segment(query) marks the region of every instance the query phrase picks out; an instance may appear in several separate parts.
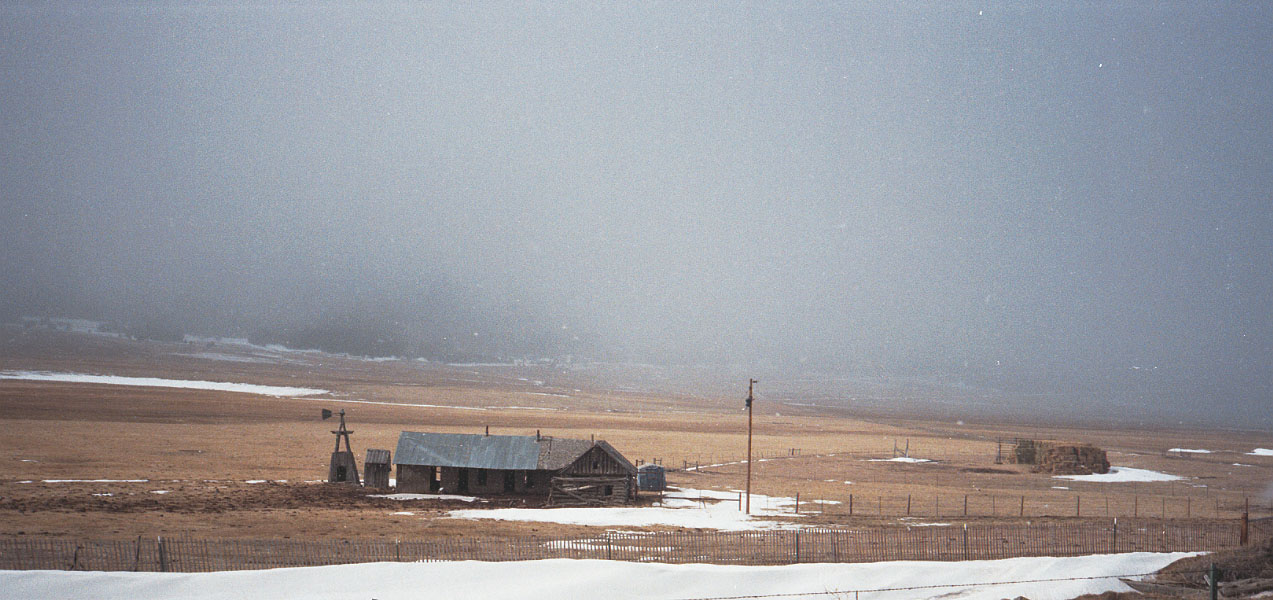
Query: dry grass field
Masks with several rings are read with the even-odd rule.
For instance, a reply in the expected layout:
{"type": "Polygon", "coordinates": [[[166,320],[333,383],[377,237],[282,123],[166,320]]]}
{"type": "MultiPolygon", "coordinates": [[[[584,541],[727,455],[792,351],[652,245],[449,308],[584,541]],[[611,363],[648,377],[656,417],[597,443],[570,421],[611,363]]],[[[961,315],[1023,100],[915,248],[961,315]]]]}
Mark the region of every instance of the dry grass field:
{"type": "MultiPolygon", "coordinates": [[[[367,448],[394,448],[400,430],[490,433],[606,439],[633,461],[663,461],[672,485],[698,489],[736,490],[743,486],[746,420],[739,394],[716,397],[675,393],[649,383],[639,369],[480,365],[458,366],[412,361],[371,361],[318,353],[272,352],[220,345],[140,342],[99,336],[0,329],[0,371],[34,370],[310,387],[331,390],[330,395],[301,399],[185,389],[0,379],[0,412],[4,430],[0,461],[0,536],[65,536],[97,539],[186,534],[208,537],[368,538],[585,533],[579,526],[444,519],[447,511],[469,505],[434,501],[403,502],[369,497],[359,488],[324,485],[334,423],[319,420],[320,408],[346,409],[359,462],[367,448]]],[[[1138,430],[976,421],[952,422],[919,416],[767,403],[761,394],[755,417],[756,455],[752,491],[772,496],[801,496],[802,522],[825,524],[901,523],[1132,516],[1235,519],[1248,497],[1257,516],[1268,513],[1273,457],[1248,455],[1255,447],[1273,448],[1268,433],[1176,429],[1138,430]],[[1102,483],[1059,480],[1013,465],[995,464],[996,440],[1018,437],[1085,441],[1107,449],[1112,464],[1183,476],[1170,482],[1102,483]],[[870,461],[893,456],[894,443],[931,462],[918,464],[870,461]],[[1209,449],[1209,454],[1169,453],[1170,448],[1209,449]]],[[[519,500],[495,499],[489,506],[518,505],[519,500]]]]}

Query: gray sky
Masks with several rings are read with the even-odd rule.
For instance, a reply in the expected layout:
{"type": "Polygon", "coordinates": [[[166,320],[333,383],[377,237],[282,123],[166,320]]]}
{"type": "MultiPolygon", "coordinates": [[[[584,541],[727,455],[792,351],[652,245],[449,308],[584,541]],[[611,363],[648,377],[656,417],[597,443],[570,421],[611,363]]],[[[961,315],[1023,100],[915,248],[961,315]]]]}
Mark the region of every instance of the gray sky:
{"type": "Polygon", "coordinates": [[[529,3],[203,6],[93,3],[0,5],[0,313],[167,320],[206,333],[292,332],[331,323],[401,337],[419,352],[580,353],[598,358],[925,377],[1006,391],[1212,408],[1241,420],[1267,412],[1273,389],[1273,130],[1273,7],[1263,3],[529,3]]]}

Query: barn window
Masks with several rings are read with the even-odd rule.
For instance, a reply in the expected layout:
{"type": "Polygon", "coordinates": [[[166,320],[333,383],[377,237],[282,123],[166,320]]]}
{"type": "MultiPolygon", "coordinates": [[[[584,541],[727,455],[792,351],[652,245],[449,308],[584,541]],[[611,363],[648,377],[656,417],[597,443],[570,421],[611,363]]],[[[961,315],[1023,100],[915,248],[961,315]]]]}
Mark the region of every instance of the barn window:
{"type": "Polygon", "coordinates": [[[609,496],[613,495],[613,486],[611,485],[606,485],[604,488],[604,494],[605,496],[609,496]]]}
{"type": "Polygon", "coordinates": [[[479,469],[477,473],[477,484],[480,486],[485,486],[487,483],[487,471],[484,469],[479,469]]]}

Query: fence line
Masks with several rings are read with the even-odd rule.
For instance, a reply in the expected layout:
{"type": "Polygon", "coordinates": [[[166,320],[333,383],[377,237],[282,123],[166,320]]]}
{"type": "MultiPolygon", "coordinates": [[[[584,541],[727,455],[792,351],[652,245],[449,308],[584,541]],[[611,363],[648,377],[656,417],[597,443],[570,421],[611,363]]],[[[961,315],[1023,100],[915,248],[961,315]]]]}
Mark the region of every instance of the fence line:
{"type": "MultiPolygon", "coordinates": [[[[1077,517],[1088,518],[1169,519],[1237,519],[1244,513],[1253,516],[1266,516],[1273,512],[1273,505],[1253,503],[1242,497],[1222,499],[1218,497],[1083,493],[1068,491],[1039,492],[1035,491],[1019,494],[968,493],[964,494],[936,493],[883,494],[856,491],[833,500],[796,493],[794,499],[764,496],[764,501],[753,500],[752,507],[837,517],[915,517],[956,519],[989,517],[998,518],[1077,517]]],[[[694,499],[694,489],[684,492],[668,491],[667,494],[694,499]]],[[[737,491],[739,511],[743,505],[743,492],[737,491]]]]}
{"type": "MultiPolygon", "coordinates": [[[[638,562],[776,565],[809,562],[871,562],[895,560],[972,560],[1038,556],[1059,556],[1142,551],[1164,552],[1218,550],[1240,546],[1241,524],[1236,522],[1133,520],[1111,520],[1030,524],[967,524],[957,526],[842,528],[822,528],[787,531],[610,533],[590,537],[446,538],[427,540],[241,540],[178,538],[82,541],[59,539],[0,539],[0,569],[13,570],[47,569],[58,570],[206,572],[214,571],[334,565],[369,562],[413,562],[466,560],[503,561],[557,558],[617,560],[638,562]]],[[[1273,518],[1250,521],[1251,540],[1273,537],[1273,518]]]]}

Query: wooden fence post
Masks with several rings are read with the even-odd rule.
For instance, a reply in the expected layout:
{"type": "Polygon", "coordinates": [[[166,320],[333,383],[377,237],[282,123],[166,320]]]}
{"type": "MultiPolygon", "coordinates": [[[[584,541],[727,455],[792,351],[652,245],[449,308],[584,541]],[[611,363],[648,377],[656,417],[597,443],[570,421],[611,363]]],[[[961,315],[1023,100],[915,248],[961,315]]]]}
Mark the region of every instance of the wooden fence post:
{"type": "Polygon", "coordinates": [[[1240,542],[1240,546],[1247,546],[1249,539],[1249,498],[1244,498],[1244,508],[1241,519],[1240,542]]]}
{"type": "Polygon", "coordinates": [[[1138,517],[1138,496],[1134,494],[1134,511],[1133,515],[1134,517],[1138,517]]]}
{"type": "Polygon", "coordinates": [[[139,570],[140,552],[140,548],[142,537],[138,536],[136,543],[134,565],[132,570],[135,572],[139,570]]]}
{"type": "Polygon", "coordinates": [[[1022,517],[1024,516],[1024,499],[1025,501],[1024,495],[1022,495],[1020,501],[1020,507],[1019,516],[1022,517]]]}
{"type": "Polygon", "coordinates": [[[907,516],[911,516],[911,494],[908,494],[907,499],[907,507],[906,512],[907,516]]]}
{"type": "Polygon", "coordinates": [[[854,498],[853,494],[850,494],[849,509],[849,516],[853,516],[854,498]]]}
{"type": "Polygon", "coordinates": [[[1113,553],[1117,553],[1118,522],[1116,516],[1113,520],[1112,531],[1112,538],[1110,552],[1113,553]]]}
{"type": "Polygon", "coordinates": [[[1081,517],[1081,495],[1076,495],[1076,517],[1081,517]]]}
{"type": "MultiPolygon", "coordinates": [[[[968,495],[965,493],[963,501],[963,516],[967,518],[968,512],[968,495]]],[[[965,532],[966,530],[966,523],[965,525],[965,532]]]]}
{"type": "Polygon", "coordinates": [[[158,554],[161,572],[167,572],[168,566],[165,545],[162,536],[158,536],[158,554]]]}
{"type": "Polygon", "coordinates": [[[795,514],[799,514],[799,504],[800,500],[799,497],[800,495],[798,491],[795,496],[795,514]]]}
{"type": "Polygon", "coordinates": [[[963,560],[969,560],[968,528],[967,523],[965,522],[962,529],[963,553],[963,560]]]}

